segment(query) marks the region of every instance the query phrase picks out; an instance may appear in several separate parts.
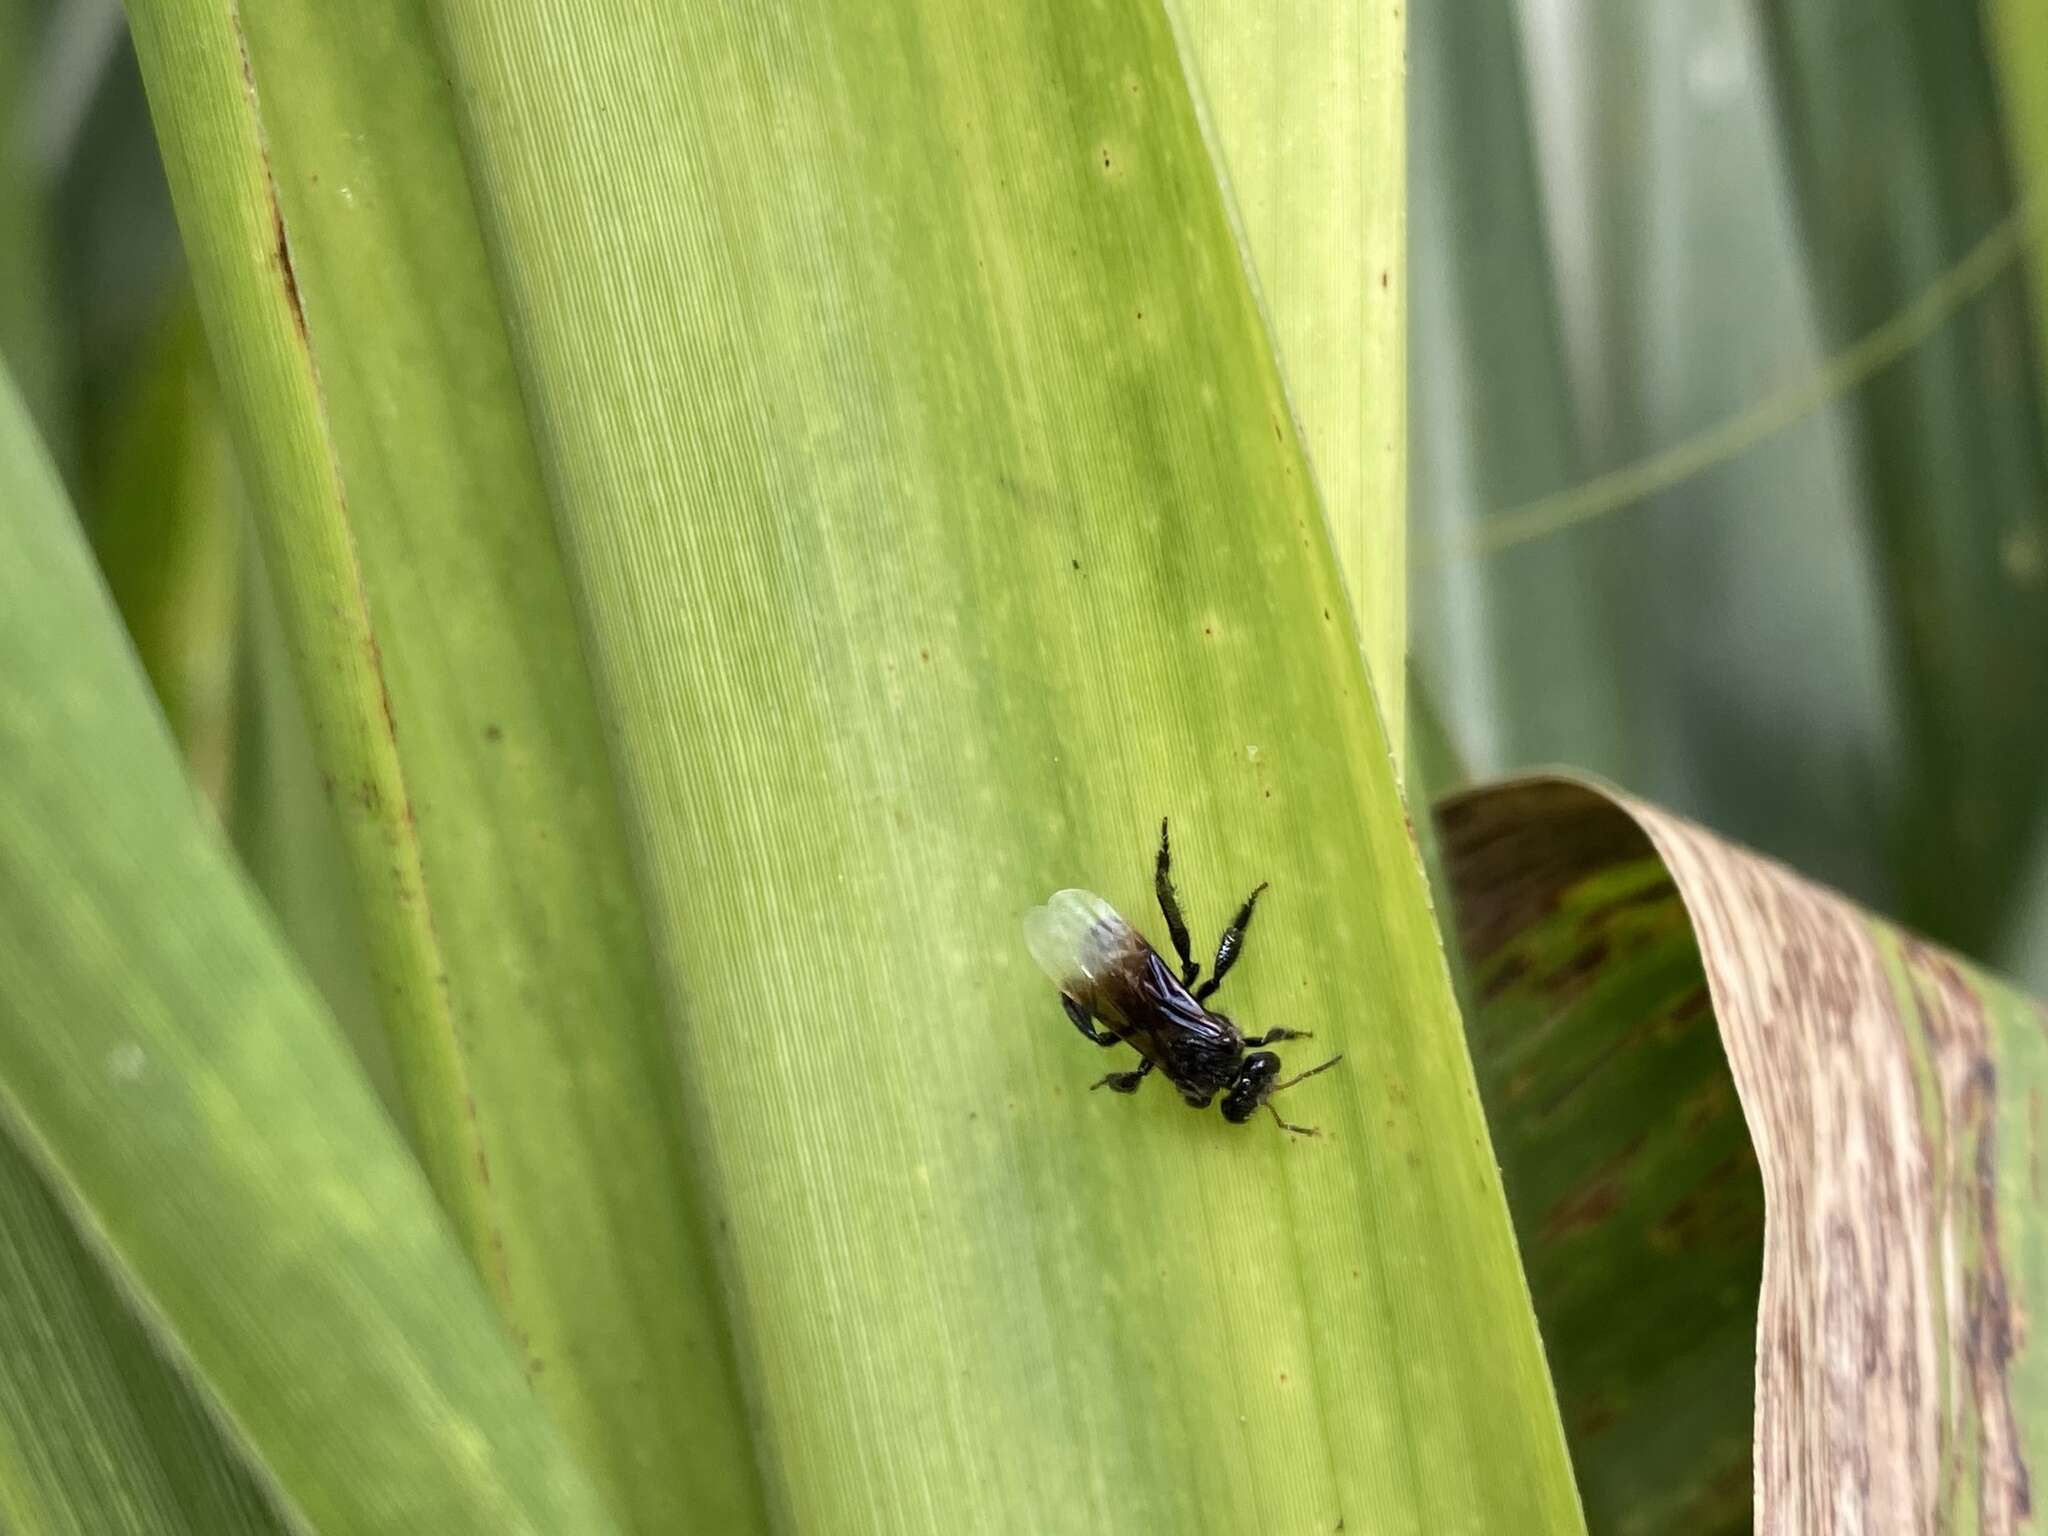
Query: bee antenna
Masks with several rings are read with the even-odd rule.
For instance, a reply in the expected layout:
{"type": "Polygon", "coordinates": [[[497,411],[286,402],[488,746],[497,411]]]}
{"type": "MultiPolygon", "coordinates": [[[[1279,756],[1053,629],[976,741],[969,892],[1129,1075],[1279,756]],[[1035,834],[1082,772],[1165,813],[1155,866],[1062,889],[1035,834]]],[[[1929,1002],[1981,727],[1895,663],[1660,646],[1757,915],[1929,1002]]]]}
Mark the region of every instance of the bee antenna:
{"type": "Polygon", "coordinates": [[[1332,1068],[1343,1060],[1343,1054],[1339,1053],[1323,1063],[1276,1085],[1271,1092],[1275,1094],[1332,1068]]]}

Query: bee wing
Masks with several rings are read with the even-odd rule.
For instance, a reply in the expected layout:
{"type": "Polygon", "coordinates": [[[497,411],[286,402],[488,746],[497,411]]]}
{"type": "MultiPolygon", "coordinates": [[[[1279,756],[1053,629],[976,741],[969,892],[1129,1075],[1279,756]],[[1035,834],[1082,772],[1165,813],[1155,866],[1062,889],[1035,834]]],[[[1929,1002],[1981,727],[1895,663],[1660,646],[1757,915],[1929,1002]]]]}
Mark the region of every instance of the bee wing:
{"type": "Polygon", "coordinates": [[[1141,936],[1102,898],[1086,890],[1066,889],[1055,893],[1045,905],[1031,909],[1023,921],[1026,944],[1038,966],[1065,993],[1080,999],[1129,974],[1134,959],[1142,959],[1147,947],[1141,936]]]}

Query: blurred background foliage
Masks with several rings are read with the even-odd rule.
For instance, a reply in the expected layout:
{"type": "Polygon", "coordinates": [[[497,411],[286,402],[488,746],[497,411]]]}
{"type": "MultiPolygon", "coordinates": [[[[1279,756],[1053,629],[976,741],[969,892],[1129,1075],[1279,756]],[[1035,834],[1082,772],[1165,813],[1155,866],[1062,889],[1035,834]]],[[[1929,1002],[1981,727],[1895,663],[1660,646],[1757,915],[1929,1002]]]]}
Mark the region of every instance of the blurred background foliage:
{"type": "MultiPolygon", "coordinates": [[[[1754,845],[2039,988],[2048,982],[2048,874],[2042,792],[2048,765],[2048,454],[2038,326],[2026,277],[2041,261],[2023,192],[2047,57],[2024,13],[1879,0],[1639,5],[1613,0],[1466,0],[1411,15],[1412,669],[1437,749],[1421,752],[1426,789],[1547,762],[1581,766],[1754,845]],[[1702,445],[1705,465],[1646,494],[1588,495],[1538,529],[1519,512],[1733,425],[1702,445]],[[1865,336],[1930,301],[1936,320],[1884,341],[1862,381],[1830,373],[1865,336]]],[[[0,177],[0,344],[62,466],[186,753],[344,1017],[361,1014],[351,962],[305,862],[276,859],[290,817],[320,819],[285,681],[240,639],[264,620],[141,92],[114,0],[0,0],[0,90],[8,131],[0,177]]]]}
{"type": "Polygon", "coordinates": [[[2032,37],[1975,8],[1859,0],[1638,6],[1601,0],[1475,0],[1415,11],[1411,59],[1416,667],[1462,768],[1478,778],[1545,761],[1590,768],[1787,862],[2039,988],[2048,975],[2041,780],[2048,761],[2048,510],[2041,365],[2026,273],[2039,256],[2026,203],[2025,104],[2000,98],[2001,80],[2021,92],[2048,67],[2032,37]],[[1705,467],[1643,496],[1586,498],[1535,538],[1517,509],[1612,471],[1654,460],[1706,433],[1721,439],[1705,467]],[[1865,338],[1915,307],[1941,315],[1877,346],[1885,366],[1814,391],[1865,338]]]}

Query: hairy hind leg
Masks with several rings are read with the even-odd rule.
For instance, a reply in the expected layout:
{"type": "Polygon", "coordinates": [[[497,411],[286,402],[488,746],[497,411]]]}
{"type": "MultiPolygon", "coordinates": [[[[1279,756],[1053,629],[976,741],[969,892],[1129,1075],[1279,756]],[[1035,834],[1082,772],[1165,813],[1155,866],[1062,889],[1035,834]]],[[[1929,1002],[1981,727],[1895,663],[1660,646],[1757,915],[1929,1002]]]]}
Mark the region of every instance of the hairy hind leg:
{"type": "Polygon", "coordinates": [[[1216,991],[1241,954],[1246,930],[1251,922],[1257,901],[1267,887],[1267,882],[1261,882],[1240,907],[1219,943],[1214,969],[1209,979],[1194,994],[1197,1001],[1204,1001],[1216,991]]]}
{"type": "Polygon", "coordinates": [[[1181,981],[1183,986],[1193,986],[1201,966],[1192,958],[1190,938],[1170,875],[1171,858],[1167,819],[1162,817],[1160,841],[1155,863],[1155,894],[1168,928],[1169,934],[1181,963],[1181,981]]]}

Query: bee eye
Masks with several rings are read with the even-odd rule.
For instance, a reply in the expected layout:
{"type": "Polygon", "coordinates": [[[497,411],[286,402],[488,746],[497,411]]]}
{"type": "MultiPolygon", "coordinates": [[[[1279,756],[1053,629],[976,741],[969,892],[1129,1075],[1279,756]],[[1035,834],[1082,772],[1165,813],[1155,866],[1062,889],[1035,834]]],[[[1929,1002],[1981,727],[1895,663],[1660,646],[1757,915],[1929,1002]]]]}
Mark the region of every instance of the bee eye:
{"type": "Polygon", "coordinates": [[[1270,1094],[1281,1065],[1278,1056],[1268,1051],[1255,1051],[1245,1058],[1222,1106],[1222,1115],[1231,1123],[1247,1122],[1270,1094]]]}

